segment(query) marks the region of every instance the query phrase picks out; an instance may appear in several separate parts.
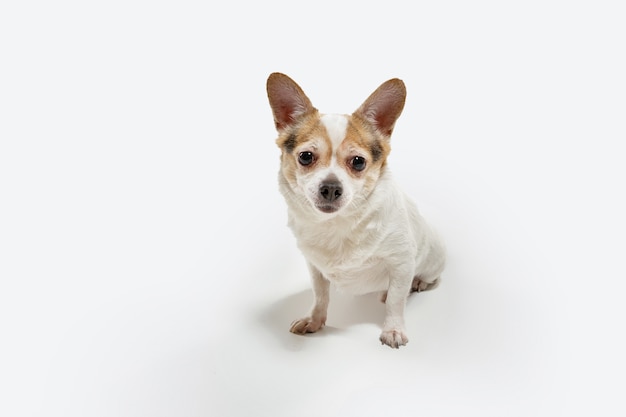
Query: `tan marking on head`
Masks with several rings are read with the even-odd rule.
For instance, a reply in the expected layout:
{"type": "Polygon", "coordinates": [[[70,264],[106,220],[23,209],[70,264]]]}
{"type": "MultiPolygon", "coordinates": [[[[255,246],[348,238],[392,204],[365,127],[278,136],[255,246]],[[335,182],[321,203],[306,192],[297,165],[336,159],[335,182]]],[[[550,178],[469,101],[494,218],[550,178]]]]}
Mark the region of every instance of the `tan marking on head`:
{"type": "Polygon", "coordinates": [[[357,118],[351,117],[349,123],[344,141],[341,146],[340,149],[344,156],[349,157],[358,155],[366,157],[368,166],[372,167],[375,166],[382,167],[385,163],[390,150],[390,145],[388,141],[384,140],[382,136],[367,123],[357,118]]]}
{"type": "Polygon", "coordinates": [[[280,134],[276,142],[282,151],[282,170],[284,175],[291,184],[295,186],[297,173],[310,171],[322,166],[328,166],[332,158],[332,144],[325,127],[321,124],[319,115],[316,111],[315,113],[305,118],[292,128],[280,134]],[[312,152],[314,155],[314,161],[311,165],[305,166],[301,165],[298,161],[300,152],[312,152]]]}

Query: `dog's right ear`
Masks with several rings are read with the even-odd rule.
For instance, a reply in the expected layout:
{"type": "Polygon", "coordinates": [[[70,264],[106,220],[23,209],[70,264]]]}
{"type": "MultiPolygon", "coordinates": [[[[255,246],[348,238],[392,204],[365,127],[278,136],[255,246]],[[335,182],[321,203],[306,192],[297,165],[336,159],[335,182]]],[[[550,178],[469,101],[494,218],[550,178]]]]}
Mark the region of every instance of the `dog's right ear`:
{"type": "Polygon", "coordinates": [[[311,102],[297,83],[287,76],[281,73],[273,73],[268,77],[267,84],[267,92],[271,108],[273,113],[276,129],[280,132],[291,126],[303,116],[316,111],[311,102]]]}

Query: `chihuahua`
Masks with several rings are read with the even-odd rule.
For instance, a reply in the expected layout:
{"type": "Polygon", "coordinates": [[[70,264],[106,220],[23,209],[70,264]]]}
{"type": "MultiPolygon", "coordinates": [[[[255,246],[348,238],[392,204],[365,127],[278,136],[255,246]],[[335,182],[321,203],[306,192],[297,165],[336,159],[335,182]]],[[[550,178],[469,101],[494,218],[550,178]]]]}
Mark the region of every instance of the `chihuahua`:
{"type": "Polygon", "coordinates": [[[279,188],[286,201],[288,209],[288,225],[293,231],[299,248],[306,260],[312,281],[314,301],[308,315],[293,322],[289,331],[296,334],[314,333],[325,325],[329,301],[329,289],[331,282],[338,290],[358,294],[380,292],[386,310],[380,341],[394,349],[407,344],[404,315],[406,299],[411,292],[428,290],[437,287],[444,266],[445,252],[443,244],[424,221],[414,204],[393,181],[387,165],[391,134],[404,106],[406,95],[405,85],[399,78],[383,82],[352,115],[322,114],[316,109],[298,84],[284,74],[272,72],[267,81],[267,92],[278,136],[276,142],[281,151],[281,161],[279,173],[279,188]]]}

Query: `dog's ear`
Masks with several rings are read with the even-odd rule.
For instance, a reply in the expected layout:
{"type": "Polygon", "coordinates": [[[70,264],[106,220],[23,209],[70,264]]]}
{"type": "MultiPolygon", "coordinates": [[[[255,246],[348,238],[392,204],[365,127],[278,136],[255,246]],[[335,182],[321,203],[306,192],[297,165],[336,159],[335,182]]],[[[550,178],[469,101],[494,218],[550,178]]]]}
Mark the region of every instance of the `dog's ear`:
{"type": "Polygon", "coordinates": [[[268,77],[267,84],[267,92],[270,104],[273,114],[276,128],[279,132],[291,126],[301,117],[317,110],[313,107],[311,102],[297,83],[287,76],[281,73],[273,73],[268,77]]]}
{"type": "Polygon", "coordinates": [[[406,97],[406,89],[404,83],[400,79],[394,78],[385,82],[377,88],[353,114],[364,119],[374,126],[377,130],[387,138],[391,136],[395,123],[403,109],[406,97]]]}

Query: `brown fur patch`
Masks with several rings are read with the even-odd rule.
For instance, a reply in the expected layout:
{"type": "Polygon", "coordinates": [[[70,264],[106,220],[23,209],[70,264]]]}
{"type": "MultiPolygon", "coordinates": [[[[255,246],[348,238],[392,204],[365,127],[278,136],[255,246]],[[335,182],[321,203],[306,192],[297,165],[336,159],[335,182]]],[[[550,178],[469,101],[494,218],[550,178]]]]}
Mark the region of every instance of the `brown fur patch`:
{"type": "Polygon", "coordinates": [[[371,162],[376,163],[380,163],[383,167],[391,149],[389,142],[368,122],[366,120],[354,115],[350,117],[349,129],[353,129],[355,132],[355,142],[362,148],[367,150],[371,157],[371,162]]]}

